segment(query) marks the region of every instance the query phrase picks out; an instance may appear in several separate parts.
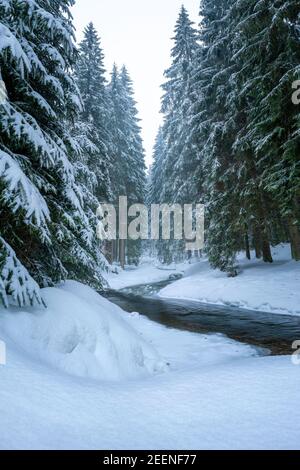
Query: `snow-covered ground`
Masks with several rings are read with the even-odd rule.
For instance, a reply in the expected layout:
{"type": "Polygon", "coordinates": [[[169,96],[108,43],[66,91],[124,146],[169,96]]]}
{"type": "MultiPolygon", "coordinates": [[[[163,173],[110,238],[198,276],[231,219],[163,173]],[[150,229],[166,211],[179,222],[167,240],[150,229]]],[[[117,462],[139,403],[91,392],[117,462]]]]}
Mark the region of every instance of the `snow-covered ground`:
{"type": "Polygon", "coordinates": [[[125,270],[115,267],[115,271],[104,274],[106,279],[111,288],[117,290],[132,286],[163,281],[168,279],[171,276],[175,274],[183,274],[191,266],[187,263],[175,264],[168,266],[162,265],[152,259],[147,257],[142,260],[141,264],[137,267],[126,266],[125,270]]]}
{"type": "Polygon", "coordinates": [[[221,335],[201,335],[169,329],[154,323],[135,313],[127,314],[88,288],[72,281],[59,288],[43,290],[43,294],[49,309],[0,309],[0,339],[7,344],[7,364],[0,367],[0,395],[1,449],[235,449],[300,449],[300,409],[299,404],[300,368],[292,364],[290,357],[259,357],[256,350],[249,346],[232,341],[221,335]]]}
{"type": "Polygon", "coordinates": [[[274,264],[267,264],[260,260],[256,260],[253,252],[251,261],[245,259],[245,255],[241,254],[238,259],[239,267],[239,275],[235,278],[228,278],[226,274],[211,269],[208,262],[204,259],[199,262],[194,261],[190,264],[186,263],[164,267],[157,264],[150,260],[146,260],[137,268],[127,268],[118,275],[110,273],[107,277],[110,286],[114,289],[119,289],[145,283],[152,283],[167,280],[169,275],[183,273],[183,278],[171,284],[160,291],[159,296],[163,298],[194,300],[206,303],[222,305],[230,305],[238,307],[274,313],[300,315],[300,263],[291,260],[290,245],[281,245],[273,248],[274,264]]]}
{"type": "Polygon", "coordinates": [[[240,274],[235,278],[229,278],[219,271],[212,270],[206,260],[191,266],[185,273],[184,278],[164,288],[159,295],[164,298],[189,299],[214,304],[231,305],[243,308],[276,313],[300,315],[300,262],[291,261],[290,246],[282,245],[273,249],[274,263],[270,264],[263,263],[263,261],[254,259],[249,262],[242,254],[239,258],[240,274]]]}

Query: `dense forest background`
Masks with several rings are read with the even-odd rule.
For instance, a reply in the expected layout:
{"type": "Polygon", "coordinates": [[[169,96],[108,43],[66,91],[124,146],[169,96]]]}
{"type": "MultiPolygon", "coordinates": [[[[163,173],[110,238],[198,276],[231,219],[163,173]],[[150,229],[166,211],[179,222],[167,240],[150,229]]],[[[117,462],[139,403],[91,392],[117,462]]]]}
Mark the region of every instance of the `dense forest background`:
{"type": "MultiPolygon", "coordinates": [[[[251,248],[255,249],[256,257],[272,263],[271,246],[283,242],[291,242],[292,258],[300,261],[300,107],[292,103],[293,83],[300,76],[300,4],[296,1],[274,0],[202,0],[200,11],[200,28],[196,30],[183,6],[176,26],[171,67],[167,70],[162,107],[164,123],[157,136],[151,179],[149,200],[153,202],[157,200],[183,204],[195,201],[204,203],[206,207],[206,250],[212,266],[235,276],[236,254],[244,249],[249,259],[251,248]]],[[[175,260],[182,257],[182,244],[158,243],[158,253],[161,261],[175,260]]]]}

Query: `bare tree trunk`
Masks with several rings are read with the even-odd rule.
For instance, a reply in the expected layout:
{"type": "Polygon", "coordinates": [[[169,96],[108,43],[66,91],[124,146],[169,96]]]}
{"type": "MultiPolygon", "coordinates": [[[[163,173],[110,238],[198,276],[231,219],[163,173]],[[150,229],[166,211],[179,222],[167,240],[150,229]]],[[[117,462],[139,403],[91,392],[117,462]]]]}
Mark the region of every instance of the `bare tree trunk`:
{"type": "Polygon", "coordinates": [[[114,263],[113,262],[113,242],[111,241],[106,241],[105,244],[105,255],[110,264],[114,263]]]}
{"type": "Polygon", "coordinates": [[[267,238],[264,238],[263,241],[262,245],[263,257],[264,262],[273,263],[273,261],[270,244],[267,238]]]}
{"type": "Polygon", "coordinates": [[[112,240],[112,253],[111,257],[112,259],[112,263],[114,263],[116,259],[116,244],[115,240],[112,240]]]}
{"type": "Polygon", "coordinates": [[[125,267],[125,240],[120,240],[120,264],[123,270],[125,267]]]}
{"type": "Polygon", "coordinates": [[[262,251],[263,261],[267,263],[273,263],[272,253],[271,252],[271,248],[269,240],[269,236],[267,226],[267,222],[266,212],[264,208],[264,200],[262,196],[261,199],[261,207],[259,208],[259,212],[260,228],[259,232],[260,236],[261,244],[262,251]]]}
{"type": "Polygon", "coordinates": [[[248,232],[246,232],[245,237],[245,243],[246,255],[248,260],[251,260],[251,253],[250,248],[249,237],[248,232]]]}
{"type": "MultiPolygon", "coordinates": [[[[257,212],[257,222],[254,235],[255,243],[256,257],[261,259],[261,251],[263,258],[264,262],[272,263],[273,261],[269,239],[267,224],[268,217],[267,216],[268,212],[268,208],[266,206],[266,200],[263,192],[257,183],[257,197],[258,197],[256,210],[257,212]]],[[[255,161],[252,152],[248,152],[247,156],[250,168],[250,173],[254,181],[257,181],[257,171],[255,161]]]]}
{"type": "Polygon", "coordinates": [[[253,241],[255,250],[256,258],[257,259],[261,259],[262,257],[262,245],[260,231],[257,226],[254,231],[254,237],[253,241]]]}
{"type": "Polygon", "coordinates": [[[300,233],[299,226],[293,220],[289,220],[289,231],[291,243],[292,258],[297,261],[300,261],[300,233]]]}
{"type": "Polygon", "coordinates": [[[257,227],[255,230],[254,235],[254,245],[256,254],[256,258],[259,259],[263,258],[263,262],[273,263],[273,261],[270,243],[267,235],[263,232],[257,227]]]}
{"type": "Polygon", "coordinates": [[[115,261],[118,262],[119,262],[119,242],[117,239],[115,242],[115,261]]]}

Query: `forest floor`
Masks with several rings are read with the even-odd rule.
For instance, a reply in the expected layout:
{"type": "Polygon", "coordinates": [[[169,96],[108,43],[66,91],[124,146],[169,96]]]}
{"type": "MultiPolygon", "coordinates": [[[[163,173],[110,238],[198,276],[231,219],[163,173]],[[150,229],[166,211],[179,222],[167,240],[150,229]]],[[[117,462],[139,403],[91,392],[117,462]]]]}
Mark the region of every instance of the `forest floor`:
{"type": "Polygon", "coordinates": [[[147,259],[136,269],[129,268],[117,275],[111,273],[108,277],[108,281],[113,289],[119,289],[135,285],[165,280],[172,274],[182,274],[183,278],[172,283],[160,291],[159,296],[163,298],[194,300],[205,303],[234,306],[248,309],[274,313],[300,315],[300,263],[291,260],[290,245],[281,245],[273,248],[274,264],[267,264],[260,260],[256,260],[252,252],[252,261],[246,260],[244,253],[238,257],[238,267],[239,275],[235,278],[231,278],[217,270],[211,269],[207,260],[203,259],[199,262],[185,263],[164,267],[157,264],[152,259],[147,259]]]}

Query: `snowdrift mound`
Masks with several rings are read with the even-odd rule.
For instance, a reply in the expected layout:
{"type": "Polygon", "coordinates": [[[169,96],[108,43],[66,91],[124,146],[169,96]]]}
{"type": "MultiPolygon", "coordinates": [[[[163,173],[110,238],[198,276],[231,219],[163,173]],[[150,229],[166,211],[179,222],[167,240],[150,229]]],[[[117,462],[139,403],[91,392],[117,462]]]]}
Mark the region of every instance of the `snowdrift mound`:
{"type": "Polygon", "coordinates": [[[27,354],[72,375],[94,379],[118,380],[141,377],[165,370],[167,367],[154,348],[143,339],[142,335],[135,331],[128,322],[130,316],[88,287],[76,282],[68,281],[60,287],[43,289],[42,294],[47,305],[47,309],[37,307],[33,309],[10,308],[9,310],[0,309],[0,335],[12,341],[27,354]]]}

